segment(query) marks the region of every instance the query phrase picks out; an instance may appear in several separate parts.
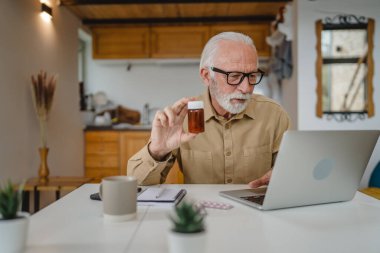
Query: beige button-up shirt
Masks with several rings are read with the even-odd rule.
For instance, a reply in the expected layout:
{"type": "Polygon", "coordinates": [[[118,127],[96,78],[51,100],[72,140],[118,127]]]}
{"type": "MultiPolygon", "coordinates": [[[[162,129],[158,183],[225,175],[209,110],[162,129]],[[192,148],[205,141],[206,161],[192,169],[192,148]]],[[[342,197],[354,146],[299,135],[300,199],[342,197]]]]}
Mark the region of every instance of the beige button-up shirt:
{"type": "MultiPolygon", "coordinates": [[[[205,132],[201,133],[194,139],[181,145],[178,149],[173,151],[167,160],[162,162],[155,161],[148,152],[147,145],[128,161],[127,174],[137,176],[139,184],[146,185],[163,183],[176,158],[184,176],[185,183],[210,184],[237,183],[247,183],[260,177],[272,168],[275,156],[278,151],[283,134],[290,126],[289,117],[282,107],[272,100],[261,95],[253,94],[251,99],[246,109],[228,120],[218,114],[213,110],[208,91],[198,99],[204,100],[205,132]]],[[[187,132],[187,117],[184,122],[184,128],[187,132]]]]}

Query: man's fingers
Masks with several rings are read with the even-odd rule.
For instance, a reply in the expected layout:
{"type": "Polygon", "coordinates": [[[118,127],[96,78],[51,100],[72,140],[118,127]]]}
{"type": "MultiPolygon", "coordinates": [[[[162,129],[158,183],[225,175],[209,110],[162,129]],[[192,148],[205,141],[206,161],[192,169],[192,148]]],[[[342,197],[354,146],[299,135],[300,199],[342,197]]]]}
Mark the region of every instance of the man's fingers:
{"type": "Polygon", "coordinates": [[[272,171],[271,169],[270,171],[269,171],[261,177],[260,178],[253,181],[249,182],[249,187],[253,188],[257,188],[264,185],[268,185],[271,177],[272,171]]]}
{"type": "Polygon", "coordinates": [[[196,97],[184,97],[173,104],[172,109],[174,112],[174,113],[178,115],[185,110],[187,111],[187,104],[189,101],[193,101],[196,100],[196,97]]]}
{"type": "Polygon", "coordinates": [[[185,108],[179,113],[178,117],[179,115],[179,119],[182,123],[184,119],[187,114],[188,111],[187,108],[185,108]]]}
{"type": "Polygon", "coordinates": [[[158,116],[160,112],[161,111],[156,111],[155,115],[153,119],[152,125],[156,126],[160,126],[159,116],[158,116]]]}
{"type": "Polygon", "coordinates": [[[171,108],[167,107],[166,108],[165,106],[164,111],[166,115],[165,116],[167,117],[168,123],[169,126],[173,126],[175,120],[175,116],[171,108]]]}
{"type": "Polygon", "coordinates": [[[165,113],[161,111],[157,111],[155,118],[156,120],[157,118],[157,122],[159,126],[166,127],[168,126],[168,121],[167,117],[165,113]]]}
{"type": "Polygon", "coordinates": [[[267,183],[268,184],[270,180],[272,173],[272,169],[268,171],[264,176],[265,179],[267,183]]]}
{"type": "Polygon", "coordinates": [[[181,139],[180,142],[183,143],[187,142],[193,139],[198,135],[194,133],[184,133],[181,135],[181,139]]]}
{"type": "Polygon", "coordinates": [[[250,184],[248,184],[250,188],[257,188],[265,184],[263,182],[261,179],[258,179],[250,182],[248,183],[250,184]]]}
{"type": "Polygon", "coordinates": [[[173,112],[178,115],[185,107],[186,109],[187,103],[189,100],[189,98],[185,98],[187,97],[183,98],[174,103],[171,108],[172,108],[173,112]]]}

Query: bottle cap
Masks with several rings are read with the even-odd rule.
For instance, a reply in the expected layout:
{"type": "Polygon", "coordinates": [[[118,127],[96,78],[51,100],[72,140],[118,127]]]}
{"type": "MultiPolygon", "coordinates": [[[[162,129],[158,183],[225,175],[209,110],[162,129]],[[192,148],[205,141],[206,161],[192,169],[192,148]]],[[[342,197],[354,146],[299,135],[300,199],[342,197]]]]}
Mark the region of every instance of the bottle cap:
{"type": "Polygon", "coordinates": [[[189,110],[194,109],[202,109],[204,108],[204,104],[203,101],[189,101],[188,104],[188,108],[189,110]]]}

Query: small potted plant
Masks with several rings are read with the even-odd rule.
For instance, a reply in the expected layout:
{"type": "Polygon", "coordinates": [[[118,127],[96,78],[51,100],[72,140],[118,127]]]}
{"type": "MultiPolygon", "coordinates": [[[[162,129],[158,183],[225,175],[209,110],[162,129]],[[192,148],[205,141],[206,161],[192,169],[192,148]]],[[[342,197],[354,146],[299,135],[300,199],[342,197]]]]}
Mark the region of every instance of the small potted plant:
{"type": "Polygon", "coordinates": [[[25,247],[27,236],[29,220],[29,214],[24,212],[18,212],[21,205],[21,195],[23,187],[21,185],[18,190],[19,191],[15,191],[12,183],[9,181],[6,185],[2,187],[0,185],[0,244],[1,252],[22,252],[25,247]]]}
{"type": "Polygon", "coordinates": [[[202,209],[190,202],[183,201],[182,203],[176,206],[174,212],[174,216],[169,216],[174,225],[169,234],[168,241],[169,239],[169,252],[174,253],[186,253],[195,252],[200,253],[205,252],[206,244],[206,232],[205,228],[204,221],[205,214],[202,209]]]}

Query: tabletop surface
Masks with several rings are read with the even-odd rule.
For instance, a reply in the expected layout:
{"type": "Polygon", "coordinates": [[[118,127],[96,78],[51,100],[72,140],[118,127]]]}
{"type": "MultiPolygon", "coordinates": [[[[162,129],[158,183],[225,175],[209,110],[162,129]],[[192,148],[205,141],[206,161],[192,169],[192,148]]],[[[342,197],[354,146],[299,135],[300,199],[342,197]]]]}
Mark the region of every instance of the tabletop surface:
{"type": "MultiPolygon", "coordinates": [[[[185,198],[195,201],[208,200],[232,204],[234,208],[227,210],[207,209],[206,223],[207,235],[207,252],[293,252],[364,252],[368,253],[379,252],[380,246],[380,201],[357,191],[353,201],[269,211],[261,211],[219,196],[219,191],[224,190],[247,188],[247,185],[168,185],[165,187],[186,188],[188,193],[185,198]]],[[[113,252],[117,253],[138,252],[168,252],[167,238],[171,225],[168,215],[172,211],[172,207],[144,206],[138,206],[137,218],[128,222],[114,223],[104,222],[102,215],[102,202],[90,200],[89,195],[98,191],[98,184],[85,184],[61,199],[31,216],[26,252],[52,253],[57,252],[113,252]]]]}

